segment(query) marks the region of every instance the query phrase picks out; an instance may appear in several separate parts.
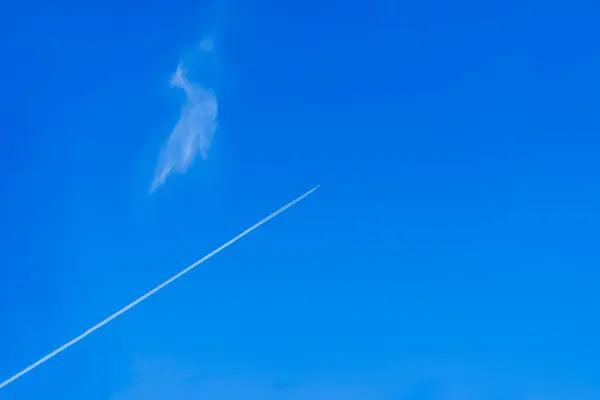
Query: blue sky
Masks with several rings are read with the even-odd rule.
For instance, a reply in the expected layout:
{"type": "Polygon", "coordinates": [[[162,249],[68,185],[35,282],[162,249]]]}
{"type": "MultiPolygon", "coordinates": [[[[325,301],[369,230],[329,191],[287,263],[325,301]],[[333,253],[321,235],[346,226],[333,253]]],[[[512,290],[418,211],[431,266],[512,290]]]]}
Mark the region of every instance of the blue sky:
{"type": "Polygon", "coordinates": [[[0,17],[3,87],[0,96],[1,145],[0,150],[0,380],[7,378],[99,321],[314,185],[322,184],[317,192],[138,307],[0,391],[0,399],[178,400],[201,399],[333,400],[600,399],[598,292],[600,202],[599,37],[600,4],[590,1],[421,1],[317,2],[233,1],[76,2],[32,0],[1,5],[0,17]],[[182,141],[176,140],[174,170],[151,192],[171,135],[183,115],[184,126],[212,139],[204,154],[182,163],[182,141]],[[179,64],[201,97],[190,97],[170,83],[179,64]],[[193,105],[214,100],[213,113],[193,105]]]}

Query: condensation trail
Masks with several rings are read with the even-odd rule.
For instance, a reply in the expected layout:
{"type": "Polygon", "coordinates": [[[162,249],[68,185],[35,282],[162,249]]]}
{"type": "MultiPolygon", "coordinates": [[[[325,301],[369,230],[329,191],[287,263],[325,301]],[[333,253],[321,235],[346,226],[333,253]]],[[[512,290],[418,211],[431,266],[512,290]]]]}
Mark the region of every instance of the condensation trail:
{"type": "Polygon", "coordinates": [[[305,198],[315,191],[320,186],[318,185],[261,220],[232,239],[178,273],[140,297],[76,337],[16,374],[8,379],[0,383],[0,389],[6,386],[60,353],[70,347],[113,320],[154,294],[201,264],[251,232],[268,221],[305,198]]]}

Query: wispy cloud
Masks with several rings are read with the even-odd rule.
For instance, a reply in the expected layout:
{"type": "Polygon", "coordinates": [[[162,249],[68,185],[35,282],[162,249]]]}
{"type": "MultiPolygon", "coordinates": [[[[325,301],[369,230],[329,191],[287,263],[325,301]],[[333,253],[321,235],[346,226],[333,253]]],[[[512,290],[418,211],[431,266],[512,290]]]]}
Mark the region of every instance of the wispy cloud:
{"type": "MultiPolygon", "coordinates": [[[[189,80],[187,74],[187,70],[183,62],[180,62],[171,80],[171,87],[184,90],[185,96],[185,102],[181,110],[179,119],[162,148],[151,186],[149,192],[153,192],[164,183],[169,175],[173,172],[183,173],[190,167],[196,156],[200,154],[202,158],[206,159],[217,127],[217,99],[213,91],[189,80]]],[[[200,43],[199,50],[203,52],[210,52],[214,49],[212,39],[205,39],[200,43]]]]}
{"type": "Polygon", "coordinates": [[[211,400],[391,400],[375,388],[362,386],[317,385],[311,386],[280,388],[265,383],[239,380],[200,379],[192,373],[183,372],[172,362],[146,362],[138,366],[136,380],[132,386],[112,396],[109,400],[198,400],[202,399],[211,400]]]}
{"type": "Polygon", "coordinates": [[[376,389],[364,387],[319,386],[299,388],[279,389],[266,385],[254,382],[234,381],[207,381],[205,382],[190,383],[172,382],[171,384],[139,386],[114,396],[111,400],[198,400],[202,399],[211,400],[392,400],[388,397],[384,397],[376,389]]]}
{"type": "MultiPolygon", "coordinates": [[[[467,368],[449,366],[448,371],[441,365],[423,368],[419,363],[402,365],[391,375],[383,372],[381,381],[370,385],[352,384],[320,384],[283,387],[259,381],[230,379],[216,379],[203,373],[195,373],[188,370],[182,370],[173,360],[144,361],[137,365],[135,379],[131,386],[113,395],[110,400],[290,400],[464,400],[487,399],[548,400],[565,400],[569,399],[588,400],[600,398],[597,388],[588,388],[576,386],[559,387],[551,381],[539,382],[529,376],[524,376],[519,379],[502,374],[498,376],[467,368]],[[384,376],[393,378],[392,382],[384,376]]],[[[373,377],[372,371],[366,375],[373,377]]]]}

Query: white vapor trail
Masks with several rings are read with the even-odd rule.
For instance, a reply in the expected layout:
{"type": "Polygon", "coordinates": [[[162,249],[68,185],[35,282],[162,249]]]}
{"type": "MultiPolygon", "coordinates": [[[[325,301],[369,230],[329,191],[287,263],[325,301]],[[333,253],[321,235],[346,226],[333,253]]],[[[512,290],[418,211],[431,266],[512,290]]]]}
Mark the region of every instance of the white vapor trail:
{"type": "Polygon", "coordinates": [[[156,287],[103,320],[73,339],[6,380],[0,383],[0,389],[6,386],[60,353],[78,342],[105,325],[148,298],[171,283],[178,279],[207,260],[228,247],[260,226],[305,198],[315,191],[320,186],[318,185],[269,215],[227,242],[192,264],[177,274],[168,279],[156,287]]]}

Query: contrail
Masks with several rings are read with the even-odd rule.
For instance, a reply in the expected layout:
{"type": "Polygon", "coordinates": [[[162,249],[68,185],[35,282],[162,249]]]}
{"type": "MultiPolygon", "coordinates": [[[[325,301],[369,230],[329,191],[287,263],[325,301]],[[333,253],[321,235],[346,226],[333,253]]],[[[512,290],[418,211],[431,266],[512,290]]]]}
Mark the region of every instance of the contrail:
{"type": "Polygon", "coordinates": [[[78,342],[98,329],[102,327],[165,287],[207,260],[231,245],[257,228],[305,198],[315,191],[320,186],[318,185],[269,215],[224,244],[178,273],[148,292],[92,327],[70,341],[61,346],[0,384],[0,389],[6,386],[60,353],[78,342]]]}

